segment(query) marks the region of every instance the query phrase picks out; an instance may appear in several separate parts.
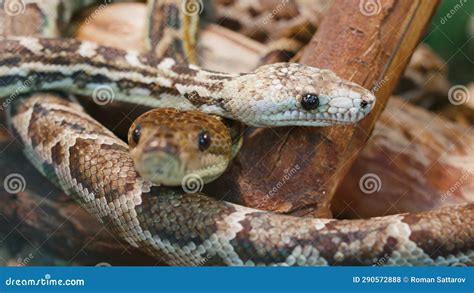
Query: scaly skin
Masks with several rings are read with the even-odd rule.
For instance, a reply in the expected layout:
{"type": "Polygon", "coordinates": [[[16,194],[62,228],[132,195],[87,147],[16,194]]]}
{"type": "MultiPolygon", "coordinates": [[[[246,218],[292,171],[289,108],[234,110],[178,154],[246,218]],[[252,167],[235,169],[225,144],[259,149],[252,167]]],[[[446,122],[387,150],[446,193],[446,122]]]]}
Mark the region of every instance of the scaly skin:
{"type": "Polygon", "coordinates": [[[180,186],[186,176],[193,176],[198,180],[202,180],[201,185],[210,182],[218,177],[225,171],[231,160],[233,151],[232,140],[230,130],[219,117],[209,115],[196,111],[181,111],[170,108],[163,108],[149,111],[136,119],[130,128],[128,138],[131,155],[135,163],[135,167],[140,175],[156,184],[170,186],[180,186]]]}
{"type": "Polygon", "coordinates": [[[60,99],[41,96],[31,98],[13,108],[12,125],[25,147],[27,155],[40,171],[78,201],[87,210],[109,224],[115,232],[129,243],[172,265],[375,265],[474,265],[474,203],[420,213],[404,214],[360,220],[346,220],[299,218],[261,211],[210,198],[200,193],[185,194],[182,190],[154,186],[136,173],[127,145],[83,112],[78,105],[60,99]]]}
{"type": "Polygon", "coordinates": [[[172,107],[184,109],[196,109],[203,112],[237,120],[251,126],[268,127],[292,125],[325,126],[338,124],[355,123],[369,114],[375,103],[375,98],[372,93],[358,85],[340,78],[330,71],[292,63],[280,63],[263,66],[250,73],[242,74],[230,74],[211,72],[190,64],[177,64],[172,58],[158,59],[151,55],[105,47],[89,42],[83,42],[71,39],[11,38],[0,41],[0,96],[4,96],[41,90],[64,90],[71,93],[92,96],[99,86],[108,88],[116,100],[155,107],[172,107]],[[308,94],[318,97],[319,106],[313,109],[307,109],[302,104],[302,98],[308,94]]]}

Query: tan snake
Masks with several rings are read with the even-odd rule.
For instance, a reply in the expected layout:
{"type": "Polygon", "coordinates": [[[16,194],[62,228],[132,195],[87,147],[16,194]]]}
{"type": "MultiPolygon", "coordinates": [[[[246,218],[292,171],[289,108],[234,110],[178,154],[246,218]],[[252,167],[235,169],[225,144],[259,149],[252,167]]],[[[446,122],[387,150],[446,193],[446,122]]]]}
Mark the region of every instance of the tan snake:
{"type": "Polygon", "coordinates": [[[240,75],[210,72],[188,64],[178,64],[172,58],[158,59],[150,55],[141,55],[136,52],[126,51],[97,45],[93,43],[67,39],[10,38],[0,41],[0,96],[7,96],[14,92],[19,93],[38,90],[65,90],[72,93],[91,96],[98,87],[108,87],[114,94],[116,100],[156,107],[178,107],[182,109],[197,109],[204,112],[238,120],[248,125],[262,127],[292,125],[322,126],[343,123],[354,123],[366,116],[375,104],[375,98],[371,92],[356,84],[340,78],[330,71],[293,63],[280,63],[263,66],[252,72],[240,75]],[[31,85],[27,87],[18,87],[28,81],[31,85]]]}
{"type": "MultiPolygon", "coordinates": [[[[77,200],[89,211],[111,225],[113,229],[133,246],[139,247],[171,264],[184,265],[220,264],[233,265],[273,265],[372,264],[382,257],[387,259],[386,264],[420,264],[433,265],[472,264],[474,258],[473,243],[474,204],[469,204],[416,214],[397,215],[363,220],[337,220],[298,218],[260,211],[213,199],[200,194],[187,194],[178,189],[152,186],[137,175],[127,145],[84,113],[78,105],[56,98],[40,99],[33,97],[25,101],[14,99],[12,107],[12,125],[26,147],[26,153],[39,170],[77,200]]],[[[177,72],[169,58],[155,63],[153,58],[100,47],[85,52],[100,59],[71,53],[84,48],[79,42],[26,39],[0,41],[2,64],[3,95],[13,94],[14,77],[20,83],[40,71],[46,79],[33,78],[31,90],[42,89],[71,89],[76,93],[91,93],[93,88],[88,86],[93,79],[80,70],[89,67],[107,77],[104,82],[117,90],[117,100],[129,100],[132,89],[128,83],[116,86],[114,76],[127,76],[126,82],[138,82],[131,77],[135,72],[141,77],[153,78],[150,71],[168,78],[177,72]],[[63,77],[74,71],[84,86],[64,84],[70,77],[63,77]],[[44,71],[59,73],[61,82],[51,82],[52,77],[44,71]],[[117,64],[111,59],[110,52],[121,52],[117,64]],[[92,66],[97,60],[106,69],[99,72],[99,66],[92,66]],[[70,58],[58,58],[62,51],[70,58]],[[26,62],[18,52],[26,53],[26,62]],[[70,44],[78,44],[73,51],[70,44]],[[167,70],[157,71],[164,65],[167,70]],[[51,59],[44,58],[50,52],[51,59]]],[[[249,75],[230,75],[200,71],[188,78],[189,84],[200,86],[194,98],[210,97],[216,88],[206,86],[226,83],[249,75]],[[202,76],[216,76],[212,83],[202,84],[202,76]]],[[[247,111],[239,112],[221,105],[209,109],[190,98],[191,107],[232,118],[238,117],[243,122],[254,119],[252,107],[247,107],[247,111]]],[[[313,77],[305,78],[319,95],[325,97],[328,83],[313,77]]],[[[291,100],[298,111],[298,119],[303,112],[299,103],[304,95],[300,90],[290,94],[286,93],[283,100],[289,102],[288,97],[301,97],[291,100]]],[[[150,91],[163,89],[162,82],[157,88],[141,83],[141,89],[150,91]]],[[[329,100],[344,104],[337,87],[338,95],[329,100]]],[[[268,125],[269,117],[251,125],[268,125]]],[[[334,116],[338,122],[345,122],[338,111],[334,116]]],[[[185,84],[175,83],[187,95],[185,84]]],[[[134,94],[138,103],[147,97],[134,94]]],[[[318,123],[327,124],[323,113],[318,123]]],[[[202,121],[214,118],[202,114],[202,121]]],[[[153,105],[162,101],[157,95],[153,105]]],[[[192,66],[184,66],[188,70],[197,70],[192,66]]],[[[311,74],[322,71],[310,69],[311,74]]],[[[207,103],[214,103],[215,99],[208,99],[207,103]]],[[[171,129],[177,123],[168,123],[171,129]]],[[[253,83],[257,75],[251,75],[253,83]]],[[[162,119],[163,123],[174,120],[162,119]]]]}

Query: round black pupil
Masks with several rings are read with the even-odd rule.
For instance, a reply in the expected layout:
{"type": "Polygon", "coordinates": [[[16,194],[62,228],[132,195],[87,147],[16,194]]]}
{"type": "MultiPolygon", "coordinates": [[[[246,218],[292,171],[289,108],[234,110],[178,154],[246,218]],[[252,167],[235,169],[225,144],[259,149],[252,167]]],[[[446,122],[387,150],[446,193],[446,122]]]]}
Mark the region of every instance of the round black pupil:
{"type": "Polygon", "coordinates": [[[211,139],[209,134],[207,131],[203,131],[199,134],[198,141],[199,149],[202,151],[206,150],[210,145],[211,141],[211,139]]]}
{"type": "Polygon", "coordinates": [[[303,97],[302,102],[302,106],[307,110],[312,110],[316,109],[319,105],[319,99],[317,95],[315,94],[307,94],[303,97]]]}
{"type": "Polygon", "coordinates": [[[133,141],[137,144],[138,144],[141,134],[141,125],[137,125],[133,132],[132,137],[133,141]]]}
{"type": "Polygon", "coordinates": [[[362,101],[361,102],[361,108],[365,108],[368,104],[368,102],[364,100],[362,101]]]}

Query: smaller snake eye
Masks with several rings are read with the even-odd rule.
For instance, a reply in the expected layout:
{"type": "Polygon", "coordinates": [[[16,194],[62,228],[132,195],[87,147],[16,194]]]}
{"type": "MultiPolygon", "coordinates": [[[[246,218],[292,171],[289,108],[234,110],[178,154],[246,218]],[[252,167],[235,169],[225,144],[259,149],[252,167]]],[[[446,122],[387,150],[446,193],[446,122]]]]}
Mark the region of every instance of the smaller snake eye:
{"type": "Polygon", "coordinates": [[[317,94],[309,93],[308,93],[304,95],[301,101],[301,104],[304,109],[308,111],[310,111],[316,109],[319,105],[319,98],[317,94]]]}
{"type": "Polygon", "coordinates": [[[211,138],[209,132],[205,130],[203,130],[199,133],[198,138],[198,144],[199,148],[201,151],[205,151],[210,146],[211,142],[211,138]]]}
{"type": "Polygon", "coordinates": [[[134,130],[133,131],[132,135],[132,139],[135,144],[139,144],[138,143],[140,139],[142,126],[140,125],[142,124],[137,124],[134,130]]]}
{"type": "Polygon", "coordinates": [[[366,107],[368,104],[368,102],[364,100],[362,100],[360,104],[360,106],[362,109],[366,108],[366,107]]]}

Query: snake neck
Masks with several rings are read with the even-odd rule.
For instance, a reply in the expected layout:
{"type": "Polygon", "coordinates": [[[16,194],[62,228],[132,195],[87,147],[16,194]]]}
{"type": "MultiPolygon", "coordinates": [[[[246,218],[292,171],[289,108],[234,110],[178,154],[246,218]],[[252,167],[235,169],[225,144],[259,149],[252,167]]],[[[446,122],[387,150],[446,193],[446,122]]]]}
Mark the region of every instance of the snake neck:
{"type": "Polygon", "coordinates": [[[181,96],[186,98],[186,102],[190,104],[194,108],[206,113],[213,114],[229,118],[234,118],[234,111],[229,102],[238,97],[233,91],[235,80],[241,75],[223,73],[205,70],[193,64],[181,63],[176,63],[175,59],[167,58],[161,60],[157,67],[160,72],[156,75],[165,77],[173,83],[169,88],[175,90],[181,96]]]}
{"type": "Polygon", "coordinates": [[[227,85],[236,75],[207,71],[191,64],[177,63],[173,58],[157,58],[151,55],[101,46],[90,42],[83,42],[71,39],[67,40],[32,38],[11,38],[0,42],[0,95],[10,102],[20,94],[28,92],[46,90],[66,90],[75,94],[91,96],[100,104],[115,101],[134,103],[154,107],[173,107],[183,109],[195,109],[222,116],[232,118],[232,113],[224,106],[228,100],[225,89],[227,85]]]}

